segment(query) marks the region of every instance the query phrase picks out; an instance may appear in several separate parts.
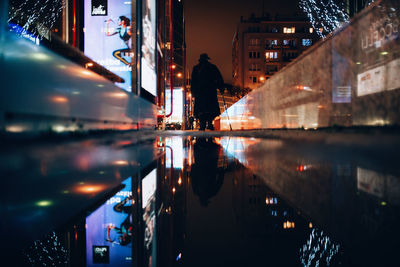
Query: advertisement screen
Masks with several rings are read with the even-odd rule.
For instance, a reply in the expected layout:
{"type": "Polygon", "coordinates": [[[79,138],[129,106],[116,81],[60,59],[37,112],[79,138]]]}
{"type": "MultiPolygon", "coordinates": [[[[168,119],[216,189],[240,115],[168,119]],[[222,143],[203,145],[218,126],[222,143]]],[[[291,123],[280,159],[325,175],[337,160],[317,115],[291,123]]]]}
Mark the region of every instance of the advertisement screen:
{"type": "MultiPolygon", "coordinates": [[[[173,108],[171,116],[165,120],[169,123],[173,122],[182,123],[183,121],[183,105],[184,107],[183,100],[183,90],[180,88],[175,88],[173,92],[173,108]]],[[[171,92],[170,90],[166,90],[165,95],[165,109],[167,114],[169,114],[171,110],[171,92]]]]}
{"type": "Polygon", "coordinates": [[[156,97],[157,93],[156,64],[156,0],[143,0],[142,3],[142,29],[143,34],[141,50],[142,52],[141,66],[142,66],[141,74],[142,88],[144,89],[156,97]]]}
{"type": "Polygon", "coordinates": [[[134,22],[131,17],[131,5],[136,1],[128,1],[118,0],[114,1],[106,0],[85,0],[84,5],[84,51],[85,55],[125,80],[124,83],[116,84],[127,91],[131,92],[131,76],[133,52],[131,48],[131,27],[134,22]]]}
{"type": "Polygon", "coordinates": [[[105,203],[86,218],[86,242],[87,266],[99,266],[98,263],[109,264],[112,266],[132,266],[133,223],[132,212],[132,179],[128,178],[122,183],[125,185],[124,189],[118,192],[105,203]]]}
{"type": "Polygon", "coordinates": [[[144,235],[144,251],[145,253],[144,258],[145,262],[145,266],[156,266],[156,248],[154,244],[155,237],[156,207],[156,193],[157,173],[155,168],[154,170],[144,177],[142,181],[142,202],[143,220],[145,228],[144,235]]]}

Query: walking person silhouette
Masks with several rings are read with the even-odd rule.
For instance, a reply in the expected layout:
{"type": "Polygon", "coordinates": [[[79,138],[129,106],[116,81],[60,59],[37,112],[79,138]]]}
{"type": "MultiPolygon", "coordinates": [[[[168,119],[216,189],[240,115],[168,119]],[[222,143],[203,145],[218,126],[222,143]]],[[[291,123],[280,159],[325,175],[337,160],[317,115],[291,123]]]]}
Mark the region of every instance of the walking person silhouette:
{"type": "Polygon", "coordinates": [[[191,87],[192,93],[195,98],[194,111],[194,116],[200,120],[200,130],[211,129],[209,130],[214,130],[212,122],[216,116],[220,115],[220,110],[217,95],[217,88],[223,93],[223,88],[224,82],[220,72],[216,66],[209,62],[209,57],[206,53],[200,54],[199,63],[193,68],[192,75],[192,80],[191,87]]]}

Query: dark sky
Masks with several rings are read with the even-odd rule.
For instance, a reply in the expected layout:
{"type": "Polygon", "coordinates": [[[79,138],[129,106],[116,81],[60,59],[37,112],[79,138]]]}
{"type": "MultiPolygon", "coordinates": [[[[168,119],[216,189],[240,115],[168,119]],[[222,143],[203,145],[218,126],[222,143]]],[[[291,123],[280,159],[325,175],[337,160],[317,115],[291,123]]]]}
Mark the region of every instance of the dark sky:
{"type": "MultiPolygon", "coordinates": [[[[226,83],[231,83],[232,63],[232,40],[241,16],[248,18],[252,12],[257,16],[261,16],[263,4],[263,0],[184,0],[186,27],[187,65],[189,72],[191,73],[193,66],[198,63],[198,58],[201,53],[208,53],[211,59],[210,62],[215,63],[220,70],[226,83]]],[[[298,6],[298,0],[264,0],[264,12],[273,16],[277,13],[283,15],[292,15],[300,12],[298,6]]]]}

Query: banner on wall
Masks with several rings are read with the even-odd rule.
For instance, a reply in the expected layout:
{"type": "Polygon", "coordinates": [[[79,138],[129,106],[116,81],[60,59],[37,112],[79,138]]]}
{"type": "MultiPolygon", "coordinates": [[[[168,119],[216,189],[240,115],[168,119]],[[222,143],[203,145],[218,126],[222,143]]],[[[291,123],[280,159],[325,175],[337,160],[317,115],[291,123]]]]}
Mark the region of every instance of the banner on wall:
{"type": "Polygon", "coordinates": [[[130,92],[132,91],[131,82],[132,59],[134,55],[131,45],[131,28],[134,21],[131,17],[131,5],[136,1],[129,1],[117,0],[113,1],[105,0],[85,0],[84,5],[84,53],[93,60],[124,79],[125,83],[117,83],[118,86],[130,92]]]}
{"type": "Polygon", "coordinates": [[[142,33],[143,33],[141,49],[142,54],[141,63],[142,68],[141,73],[142,88],[148,92],[155,96],[157,95],[157,87],[156,64],[156,0],[142,0],[142,33]]]}

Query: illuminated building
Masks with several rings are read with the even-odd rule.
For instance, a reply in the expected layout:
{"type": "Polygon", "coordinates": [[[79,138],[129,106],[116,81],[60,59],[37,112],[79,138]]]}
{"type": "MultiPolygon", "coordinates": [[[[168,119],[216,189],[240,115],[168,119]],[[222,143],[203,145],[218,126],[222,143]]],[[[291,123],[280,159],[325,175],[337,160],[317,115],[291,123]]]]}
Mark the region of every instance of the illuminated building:
{"type": "Polygon", "coordinates": [[[268,18],[257,18],[253,16],[249,20],[244,20],[242,16],[233,40],[232,55],[232,77],[233,85],[242,89],[246,88],[255,89],[261,85],[275,73],[281,69],[317,41],[318,37],[310,23],[299,19],[289,19],[271,20],[268,18]]]}

